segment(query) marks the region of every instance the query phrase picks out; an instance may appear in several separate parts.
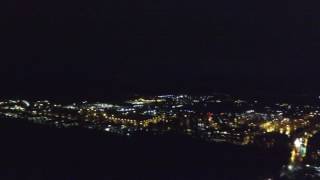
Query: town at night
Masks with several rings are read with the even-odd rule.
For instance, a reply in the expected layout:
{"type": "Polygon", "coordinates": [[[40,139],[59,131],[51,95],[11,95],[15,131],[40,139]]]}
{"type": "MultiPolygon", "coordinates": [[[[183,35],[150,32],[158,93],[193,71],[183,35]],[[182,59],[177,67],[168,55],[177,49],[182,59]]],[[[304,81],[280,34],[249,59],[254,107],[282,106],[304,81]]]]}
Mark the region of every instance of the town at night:
{"type": "Polygon", "coordinates": [[[320,180],[320,86],[319,82],[320,52],[320,1],[278,0],[259,1],[253,0],[204,0],[200,1],[186,0],[32,0],[5,0],[1,2],[0,25],[0,180],[320,180]]]}
{"type": "Polygon", "coordinates": [[[155,137],[171,134],[184,136],[208,143],[215,143],[232,144],[238,146],[252,146],[267,150],[275,148],[281,144],[290,151],[287,158],[287,162],[283,164],[277,177],[276,173],[264,179],[295,179],[299,177],[320,179],[320,146],[317,142],[319,138],[320,124],[320,98],[315,96],[304,96],[304,102],[298,96],[289,100],[269,101],[263,98],[241,98],[221,93],[213,93],[209,95],[192,95],[184,94],[143,96],[135,95],[121,101],[105,102],[92,102],[84,101],[72,103],[60,103],[47,100],[32,101],[22,100],[4,100],[0,102],[0,111],[2,118],[14,121],[20,121],[55,128],[62,128],[66,129],[81,128],[99,132],[105,134],[124,137],[128,139],[146,136],[155,137]]]}

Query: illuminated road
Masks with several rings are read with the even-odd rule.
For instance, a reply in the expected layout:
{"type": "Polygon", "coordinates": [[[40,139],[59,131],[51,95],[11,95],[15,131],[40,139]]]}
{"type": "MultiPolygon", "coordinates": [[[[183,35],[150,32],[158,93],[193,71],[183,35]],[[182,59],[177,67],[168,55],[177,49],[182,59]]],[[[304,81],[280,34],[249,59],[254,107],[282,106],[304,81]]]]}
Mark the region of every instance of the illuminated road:
{"type": "Polygon", "coordinates": [[[295,179],[295,174],[300,171],[312,171],[314,176],[318,178],[320,177],[320,168],[318,167],[311,166],[307,164],[304,164],[304,160],[307,154],[308,143],[310,139],[311,138],[317,133],[319,132],[319,125],[315,125],[315,126],[307,128],[303,131],[292,136],[293,142],[291,145],[291,154],[289,164],[285,166],[281,174],[281,176],[292,177],[290,178],[295,179]]]}

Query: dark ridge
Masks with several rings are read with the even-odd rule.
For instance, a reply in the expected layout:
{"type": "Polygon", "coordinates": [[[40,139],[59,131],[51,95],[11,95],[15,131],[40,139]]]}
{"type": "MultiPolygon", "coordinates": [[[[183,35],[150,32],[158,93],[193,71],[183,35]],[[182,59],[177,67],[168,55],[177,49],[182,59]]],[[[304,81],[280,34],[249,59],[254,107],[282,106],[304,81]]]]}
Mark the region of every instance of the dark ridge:
{"type": "Polygon", "coordinates": [[[245,147],[226,144],[209,143],[183,136],[170,134],[162,136],[124,137],[107,135],[102,132],[83,129],[63,129],[31,124],[27,122],[10,119],[1,119],[0,124],[0,141],[1,145],[0,152],[1,156],[0,167],[0,179],[7,180],[16,179],[49,180],[92,179],[96,180],[105,179],[151,179],[155,180],[186,179],[237,179],[241,177],[245,179],[259,179],[278,175],[282,165],[287,161],[287,152],[280,148],[266,150],[262,148],[250,146],[245,147]]]}

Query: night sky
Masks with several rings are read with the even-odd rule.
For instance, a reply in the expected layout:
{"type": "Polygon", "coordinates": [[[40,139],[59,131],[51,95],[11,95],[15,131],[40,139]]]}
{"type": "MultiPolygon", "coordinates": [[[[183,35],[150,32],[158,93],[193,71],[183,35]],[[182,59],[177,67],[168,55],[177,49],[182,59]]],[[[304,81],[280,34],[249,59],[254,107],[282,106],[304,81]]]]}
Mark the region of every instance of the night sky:
{"type": "Polygon", "coordinates": [[[320,92],[319,78],[320,14],[318,1],[304,1],[292,0],[288,1],[224,0],[219,1],[163,0],[159,1],[149,0],[142,1],[122,0],[29,0],[8,0],[3,2],[5,10],[1,12],[1,41],[2,49],[0,67],[1,93],[3,97],[87,97],[100,97],[126,93],[142,92],[146,93],[184,91],[191,92],[225,91],[242,92],[268,91],[276,92],[320,92]]]}

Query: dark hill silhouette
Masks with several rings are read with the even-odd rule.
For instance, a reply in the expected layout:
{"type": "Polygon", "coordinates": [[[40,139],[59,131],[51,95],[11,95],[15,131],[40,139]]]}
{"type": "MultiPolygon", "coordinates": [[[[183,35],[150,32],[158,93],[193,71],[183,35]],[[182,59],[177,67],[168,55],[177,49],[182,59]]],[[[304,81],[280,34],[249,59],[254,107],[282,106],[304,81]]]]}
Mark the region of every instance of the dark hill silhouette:
{"type": "Polygon", "coordinates": [[[109,179],[140,179],[145,180],[198,179],[259,179],[268,175],[277,175],[281,167],[288,160],[288,154],[284,149],[276,147],[271,150],[250,146],[243,147],[227,144],[208,143],[188,137],[172,134],[161,136],[121,137],[108,135],[102,132],[77,128],[71,129],[60,129],[27,123],[27,122],[10,119],[1,119],[0,124],[0,141],[1,145],[0,180],[14,179],[47,180],[68,180],[88,179],[92,180],[109,179]]]}

